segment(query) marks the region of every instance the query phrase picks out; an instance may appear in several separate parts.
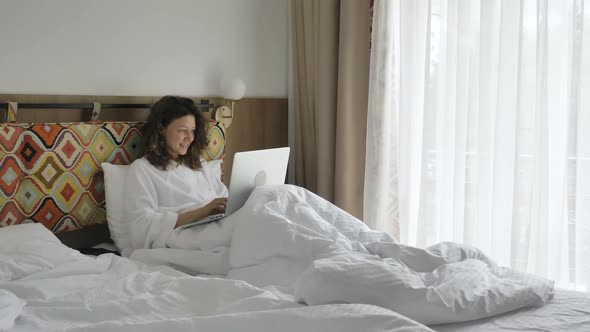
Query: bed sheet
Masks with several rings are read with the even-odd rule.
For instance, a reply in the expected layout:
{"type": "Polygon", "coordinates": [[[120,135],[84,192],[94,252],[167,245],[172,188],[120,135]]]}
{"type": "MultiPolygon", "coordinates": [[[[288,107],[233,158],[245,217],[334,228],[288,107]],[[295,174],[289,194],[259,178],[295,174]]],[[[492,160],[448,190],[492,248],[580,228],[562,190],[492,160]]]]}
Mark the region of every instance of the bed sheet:
{"type": "Polygon", "coordinates": [[[533,331],[556,332],[566,331],[571,332],[586,332],[590,331],[590,293],[571,291],[558,289],[555,293],[554,297],[543,306],[536,308],[528,308],[502,315],[470,322],[441,325],[430,327],[438,332],[465,332],[478,331],[495,332],[518,331],[533,331]]]}

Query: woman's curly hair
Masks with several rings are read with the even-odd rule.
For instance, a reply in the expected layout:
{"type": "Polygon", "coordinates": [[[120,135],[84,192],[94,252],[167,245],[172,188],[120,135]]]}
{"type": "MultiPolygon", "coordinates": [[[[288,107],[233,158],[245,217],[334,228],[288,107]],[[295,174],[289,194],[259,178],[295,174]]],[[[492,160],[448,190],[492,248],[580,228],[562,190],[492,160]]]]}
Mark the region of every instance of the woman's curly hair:
{"type": "Polygon", "coordinates": [[[173,160],[185,165],[194,170],[199,170],[202,166],[200,157],[203,150],[207,147],[208,143],[206,128],[206,120],[191,99],[177,96],[164,96],[152,106],[151,111],[146,122],[142,128],[143,140],[143,154],[150,163],[159,169],[166,170],[173,160]],[[195,118],[196,129],[195,127],[194,139],[190,145],[188,151],[185,155],[178,156],[178,160],[174,160],[173,156],[169,153],[166,142],[166,138],[164,133],[167,126],[173,121],[187,115],[193,115],[195,118]]]}

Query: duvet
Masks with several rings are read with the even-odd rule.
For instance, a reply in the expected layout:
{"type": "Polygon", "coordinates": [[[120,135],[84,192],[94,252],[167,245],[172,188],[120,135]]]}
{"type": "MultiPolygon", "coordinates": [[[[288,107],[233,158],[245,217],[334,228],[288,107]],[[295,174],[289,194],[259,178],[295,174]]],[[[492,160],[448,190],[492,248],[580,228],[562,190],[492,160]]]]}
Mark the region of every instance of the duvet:
{"type": "MultiPolygon", "coordinates": [[[[176,244],[207,243],[201,250],[186,251],[186,259],[176,250],[169,258],[174,265],[191,273],[195,271],[221,273],[232,279],[243,280],[253,285],[293,296],[294,300],[310,305],[341,303],[370,304],[389,309],[426,325],[469,321],[500,314],[520,308],[543,305],[553,294],[553,282],[539,277],[498,266],[477,248],[451,243],[441,243],[426,249],[422,249],[401,245],[385,233],[372,231],[362,222],[318,196],[302,188],[289,185],[257,187],[243,207],[217,225],[210,225],[198,230],[177,234],[173,239],[176,244]],[[214,260],[218,264],[206,264],[216,253],[220,256],[214,260]]],[[[161,249],[149,249],[150,255],[135,255],[151,263],[165,263],[161,249]]]]}
{"type": "Polygon", "coordinates": [[[432,331],[426,327],[394,312],[377,306],[360,304],[337,304],[310,306],[299,303],[282,293],[261,289],[243,281],[210,277],[194,277],[165,266],[154,267],[110,254],[97,257],[87,257],[61,245],[56,237],[40,224],[0,227],[0,253],[4,254],[0,263],[0,331],[231,331],[351,331],[432,331]]]}
{"type": "Polygon", "coordinates": [[[311,192],[296,186],[282,185],[256,188],[245,206],[224,222],[234,223],[229,254],[229,278],[244,280],[260,287],[272,285],[293,296],[299,301],[311,305],[334,303],[361,303],[375,305],[389,309],[426,325],[475,320],[525,307],[543,305],[553,294],[553,282],[539,277],[498,266],[478,249],[453,243],[442,243],[424,250],[399,244],[387,234],[371,231],[360,221],[311,192]]]}
{"type": "Polygon", "coordinates": [[[309,191],[293,185],[256,187],[245,205],[218,225],[209,225],[193,233],[210,244],[202,250],[160,249],[139,250],[131,256],[155,264],[167,263],[177,269],[161,266],[151,266],[132,260],[111,255],[87,257],[62,246],[56,238],[41,225],[23,225],[0,228],[0,313],[9,313],[0,323],[0,329],[19,331],[107,331],[111,330],[230,331],[359,331],[430,331],[425,325],[468,321],[499,314],[520,308],[543,305],[553,294],[553,283],[548,280],[498,266],[477,248],[444,242],[424,250],[401,245],[387,234],[370,230],[360,221],[309,191]],[[219,274],[223,277],[189,276],[179,269],[196,274],[202,272],[219,274]]]}

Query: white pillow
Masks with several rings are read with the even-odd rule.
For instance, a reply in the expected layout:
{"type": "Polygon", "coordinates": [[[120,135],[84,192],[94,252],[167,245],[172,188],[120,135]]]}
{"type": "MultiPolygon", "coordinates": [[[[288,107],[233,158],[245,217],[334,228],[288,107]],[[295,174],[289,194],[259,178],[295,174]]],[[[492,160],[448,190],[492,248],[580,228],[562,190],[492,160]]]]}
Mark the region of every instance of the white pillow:
{"type": "Polygon", "coordinates": [[[88,258],[77,251],[62,244],[60,240],[49,230],[43,224],[33,223],[26,223],[17,225],[2,227],[0,229],[0,281],[7,281],[20,279],[33,274],[50,270],[62,264],[83,260],[88,258]]]}
{"type": "Polygon", "coordinates": [[[104,174],[105,194],[107,221],[111,237],[117,247],[120,249],[123,256],[128,256],[131,249],[130,240],[128,232],[128,226],[126,220],[125,200],[126,194],[126,181],[129,165],[115,165],[108,163],[101,163],[104,174]]]}

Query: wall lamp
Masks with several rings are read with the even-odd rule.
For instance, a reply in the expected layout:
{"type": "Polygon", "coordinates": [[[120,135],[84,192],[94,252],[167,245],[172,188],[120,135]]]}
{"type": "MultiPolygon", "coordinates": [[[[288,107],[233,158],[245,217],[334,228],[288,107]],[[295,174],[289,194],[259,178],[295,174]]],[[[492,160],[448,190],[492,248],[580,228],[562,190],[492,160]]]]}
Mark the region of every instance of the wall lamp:
{"type": "Polygon", "coordinates": [[[225,79],[220,82],[220,87],[223,94],[223,98],[230,103],[230,107],[224,105],[217,108],[214,113],[214,117],[217,122],[223,123],[225,128],[228,128],[231,124],[233,119],[234,111],[234,107],[237,102],[244,96],[245,90],[245,84],[241,79],[237,78],[230,79],[225,79]]]}

